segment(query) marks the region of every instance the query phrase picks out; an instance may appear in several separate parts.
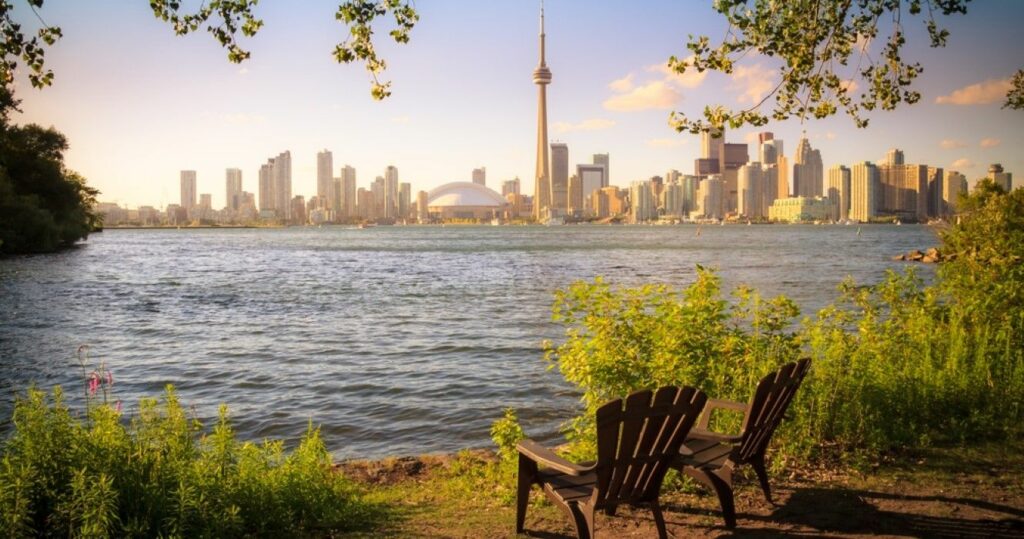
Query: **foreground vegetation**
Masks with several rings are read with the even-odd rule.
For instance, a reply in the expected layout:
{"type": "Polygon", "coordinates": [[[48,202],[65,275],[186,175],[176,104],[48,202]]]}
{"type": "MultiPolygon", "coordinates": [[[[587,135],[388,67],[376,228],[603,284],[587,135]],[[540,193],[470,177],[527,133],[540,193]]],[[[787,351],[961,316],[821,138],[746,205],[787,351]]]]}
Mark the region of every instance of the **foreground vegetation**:
{"type": "MultiPolygon", "coordinates": [[[[59,387],[49,396],[33,389],[17,403],[14,416],[15,433],[6,443],[0,463],[0,537],[53,536],[78,537],[227,537],[255,535],[270,536],[319,536],[371,526],[380,512],[363,499],[357,486],[333,469],[332,460],[317,429],[311,427],[294,450],[286,454],[281,442],[243,443],[236,439],[224,407],[211,431],[203,435],[199,421],[189,418],[170,387],[162,401],[143,400],[138,415],[125,422],[116,404],[93,403],[86,418],[76,418],[65,404],[59,387]]],[[[97,395],[97,386],[106,386],[108,377],[90,377],[90,390],[97,395]]]]}

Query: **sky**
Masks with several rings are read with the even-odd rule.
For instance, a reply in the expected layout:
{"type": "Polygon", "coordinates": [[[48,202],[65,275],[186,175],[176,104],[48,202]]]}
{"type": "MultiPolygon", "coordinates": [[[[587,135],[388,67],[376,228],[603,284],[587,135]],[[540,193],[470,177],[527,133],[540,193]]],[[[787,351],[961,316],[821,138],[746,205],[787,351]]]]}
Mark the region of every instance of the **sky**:
{"type": "MultiPolygon", "coordinates": [[[[101,191],[100,200],[131,206],[178,203],[180,170],[197,170],[199,193],[212,193],[214,208],[225,204],[225,168],[243,169],[243,189],[256,193],[259,165],[280,152],[292,151],[294,194],[315,195],[317,151],[332,150],[336,170],[346,164],[356,167],[358,186],[365,187],[392,164],[416,192],[454,181],[470,181],[472,168],[486,166],[488,186],[500,190],[501,181],[520,177],[525,194],[532,194],[536,147],[537,89],[531,78],[538,56],[538,4],[527,0],[486,1],[420,0],[415,5],[421,16],[406,46],[379,40],[394,94],[383,102],[371,100],[368,75],[361,65],[337,65],[331,54],[348,30],[334,18],[338,0],[262,1],[256,8],[265,25],[254,38],[242,38],[252,57],[241,65],[228,62],[226,52],[205,31],[179,38],[166,23],[155,20],[145,0],[47,0],[40,14],[45,23],[62,27],[64,37],[47,52],[47,65],[55,71],[54,86],[37,91],[21,76],[15,90],[23,112],[14,121],[55,127],[69,137],[68,165],[101,191]]],[[[621,186],[675,169],[689,174],[700,151],[699,136],[676,133],[667,123],[671,110],[697,115],[706,105],[745,106],[764,95],[779,75],[768,58],[746,57],[734,74],[670,75],[663,69],[670,55],[686,56],[687,34],[703,34],[719,40],[727,27],[708,1],[621,2],[590,0],[549,0],[546,4],[547,62],[554,76],[547,93],[550,140],[568,143],[571,165],[590,162],[593,153],[610,153],[610,183],[621,186]]],[[[845,114],[822,120],[795,120],[727,133],[728,142],[750,142],[750,158],[757,159],[756,132],[767,129],[783,140],[790,160],[803,132],[822,155],[825,166],[880,160],[891,147],[903,149],[907,161],[962,171],[972,182],[997,162],[1018,176],[1024,174],[1024,111],[1001,110],[1008,78],[1024,65],[1024,48],[1018,36],[1024,1],[988,0],[970,4],[968,14],[939,20],[951,33],[946,49],[929,49],[922,19],[910,19],[905,57],[925,66],[915,86],[922,94],[920,103],[890,112],[869,113],[870,127],[859,130],[845,114]]],[[[40,22],[17,1],[16,18],[29,29],[40,22]]]]}

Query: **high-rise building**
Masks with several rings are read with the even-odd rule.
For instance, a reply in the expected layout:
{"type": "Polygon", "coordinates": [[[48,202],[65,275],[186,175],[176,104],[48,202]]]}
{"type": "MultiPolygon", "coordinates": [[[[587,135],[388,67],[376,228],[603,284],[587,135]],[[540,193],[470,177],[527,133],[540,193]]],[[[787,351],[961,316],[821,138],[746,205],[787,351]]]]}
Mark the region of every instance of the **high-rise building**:
{"type": "Polygon", "coordinates": [[[399,177],[397,168],[390,165],[385,169],[384,184],[384,204],[382,216],[387,219],[397,219],[399,208],[399,177]]]}
{"type": "Polygon", "coordinates": [[[226,200],[225,207],[233,211],[237,211],[240,207],[242,203],[241,194],[242,196],[242,171],[237,168],[227,168],[225,177],[226,181],[226,200]]]}
{"type": "Polygon", "coordinates": [[[944,213],[944,205],[943,198],[944,190],[943,186],[944,178],[944,172],[942,167],[927,167],[927,216],[933,218],[941,217],[944,213]]]}
{"type": "Polygon", "coordinates": [[[551,143],[550,147],[551,151],[551,170],[549,175],[551,188],[550,203],[551,208],[555,208],[561,212],[567,211],[568,203],[569,157],[568,150],[566,143],[551,143]]]}
{"type": "Polygon", "coordinates": [[[502,196],[506,196],[511,193],[517,194],[521,194],[521,184],[520,179],[517,177],[512,180],[507,180],[502,183],[502,196]]]}
{"type": "Polygon", "coordinates": [[[576,168],[576,176],[580,178],[583,199],[585,208],[589,208],[589,204],[587,203],[594,191],[599,190],[609,185],[606,165],[602,164],[578,164],[576,168]]]}
{"type": "Polygon", "coordinates": [[[829,169],[825,197],[830,199],[833,204],[833,212],[831,219],[835,221],[849,219],[851,188],[851,171],[847,167],[840,165],[835,165],[829,169]]]}
{"type": "Polygon", "coordinates": [[[883,164],[894,165],[904,165],[904,153],[902,150],[895,148],[891,148],[887,153],[883,164]]]}
{"type": "Polygon", "coordinates": [[[823,165],[819,150],[813,149],[805,135],[800,141],[796,151],[793,168],[793,196],[810,198],[822,196],[823,191],[823,165]]]}
{"type": "Polygon", "coordinates": [[[412,202],[411,197],[411,183],[404,182],[399,184],[399,208],[398,212],[399,218],[404,219],[411,217],[411,206],[412,202]]]}
{"type": "Polygon", "coordinates": [[[880,188],[880,177],[878,168],[870,162],[862,162],[854,165],[851,170],[850,204],[848,218],[856,221],[867,222],[877,215],[878,204],[877,200],[880,188]]]}
{"type": "Polygon", "coordinates": [[[371,185],[370,191],[372,194],[372,198],[374,205],[374,210],[373,212],[374,218],[383,218],[385,215],[385,181],[384,177],[377,176],[371,185]]]}
{"type": "Polygon", "coordinates": [[[710,219],[721,219],[725,216],[722,212],[723,202],[722,204],[724,183],[719,175],[712,175],[705,178],[700,181],[696,196],[696,206],[695,211],[697,216],[710,219]]]}
{"type": "Polygon", "coordinates": [[[212,194],[205,193],[199,195],[199,202],[198,207],[203,210],[208,211],[212,209],[212,194]]]}
{"type": "Polygon", "coordinates": [[[773,133],[769,132],[763,132],[758,135],[759,144],[758,155],[758,160],[764,165],[777,164],[778,157],[784,155],[783,146],[783,141],[775,139],[773,133]]]}
{"type": "Polygon", "coordinates": [[[988,178],[992,180],[1006,192],[1010,192],[1013,186],[1012,173],[1005,172],[1001,164],[995,163],[997,164],[991,164],[988,170],[988,178]]]}
{"type": "Polygon", "coordinates": [[[943,201],[941,215],[948,216],[955,214],[960,195],[967,192],[967,181],[965,176],[957,171],[947,170],[943,181],[943,201]]]}
{"type": "Polygon", "coordinates": [[[417,202],[416,206],[418,222],[422,224],[429,222],[428,199],[428,193],[422,190],[417,193],[417,202]]]}
{"type": "Polygon", "coordinates": [[[296,195],[291,200],[289,205],[290,207],[288,221],[290,224],[303,225],[308,222],[305,199],[302,195],[296,195]]]}
{"type": "Polygon", "coordinates": [[[762,213],[763,207],[763,190],[764,186],[761,163],[753,162],[741,166],[738,170],[738,200],[737,213],[749,219],[759,219],[765,217],[762,213]]]}
{"type": "Polygon", "coordinates": [[[545,61],[545,47],[544,14],[542,4],[540,16],[539,53],[539,64],[533,73],[533,81],[538,87],[538,122],[536,170],[533,205],[534,209],[534,218],[539,221],[543,218],[551,203],[551,186],[549,176],[548,143],[546,97],[546,86],[551,83],[552,75],[545,61]]]}
{"type": "Polygon", "coordinates": [[[356,197],[357,201],[356,208],[356,216],[361,219],[371,220],[376,218],[376,212],[377,206],[372,189],[368,190],[364,188],[358,188],[356,197]]]}
{"type": "Polygon", "coordinates": [[[290,151],[285,151],[273,159],[273,185],[275,196],[275,208],[278,213],[277,218],[289,221],[292,217],[291,212],[293,208],[292,185],[292,168],[290,151]]]}
{"type": "Polygon", "coordinates": [[[777,167],[777,190],[776,198],[788,198],[792,192],[790,184],[790,168],[787,159],[781,150],[781,140],[777,157],[776,163],[777,167]]]}
{"type": "Polygon", "coordinates": [[[340,208],[342,216],[347,218],[356,216],[356,207],[358,202],[357,198],[356,171],[353,167],[346,165],[341,170],[341,204],[340,208]]]}
{"type": "Polygon", "coordinates": [[[320,202],[320,206],[326,209],[335,209],[333,206],[334,197],[333,188],[333,153],[325,149],[317,154],[317,196],[320,202]]]}
{"type": "Polygon", "coordinates": [[[736,210],[738,198],[738,170],[749,161],[748,144],[726,143],[721,147],[720,166],[721,174],[724,186],[722,215],[736,210]]]}
{"type": "Polygon", "coordinates": [[[723,154],[723,150],[725,142],[725,128],[722,129],[705,131],[701,133],[701,158],[706,159],[719,160],[723,154]]]}
{"type": "Polygon", "coordinates": [[[480,167],[472,170],[472,183],[486,186],[486,167],[480,167]]]}
{"type": "Polygon", "coordinates": [[[901,219],[924,221],[927,215],[928,169],[927,165],[905,164],[883,164],[878,166],[880,185],[880,190],[877,202],[880,214],[896,216],[901,219]]]}
{"type": "Polygon", "coordinates": [[[668,181],[663,189],[660,203],[661,215],[670,216],[677,218],[683,217],[685,204],[683,186],[677,177],[668,181]]]}
{"type": "Polygon", "coordinates": [[[700,180],[699,176],[691,175],[683,175],[681,178],[683,205],[681,212],[681,216],[687,216],[695,209],[697,192],[700,180]]]}
{"type": "Polygon", "coordinates": [[[180,204],[187,212],[197,205],[197,188],[196,171],[192,170],[184,170],[180,172],[180,204]]]}
{"type": "Polygon", "coordinates": [[[654,194],[649,181],[635,181],[631,183],[630,191],[631,209],[631,223],[641,223],[653,220],[657,218],[657,211],[654,194]]]}
{"type": "Polygon", "coordinates": [[[262,165],[259,172],[259,203],[258,207],[261,212],[270,212],[276,210],[276,196],[274,188],[273,163],[274,159],[269,159],[268,162],[262,165]]]}
{"type": "Polygon", "coordinates": [[[777,198],[779,198],[779,166],[776,164],[761,164],[761,171],[762,184],[761,197],[761,216],[767,217],[769,209],[777,198]]]}
{"type": "Polygon", "coordinates": [[[568,204],[567,211],[569,215],[580,216],[584,215],[584,192],[581,178],[578,174],[574,174],[569,178],[568,191],[568,204]]]}
{"type": "Polygon", "coordinates": [[[610,184],[610,157],[608,153],[599,153],[593,155],[592,162],[595,165],[603,165],[605,169],[604,178],[604,185],[606,186],[610,184]]]}

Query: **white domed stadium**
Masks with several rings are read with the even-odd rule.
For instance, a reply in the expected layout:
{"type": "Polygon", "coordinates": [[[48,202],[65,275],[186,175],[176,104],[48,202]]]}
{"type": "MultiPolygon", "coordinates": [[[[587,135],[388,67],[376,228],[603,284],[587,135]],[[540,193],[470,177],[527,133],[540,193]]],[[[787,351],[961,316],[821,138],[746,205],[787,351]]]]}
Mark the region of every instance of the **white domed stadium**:
{"type": "Polygon", "coordinates": [[[499,217],[507,210],[508,203],[500,194],[485,186],[470,182],[453,182],[439,186],[428,193],[427,207],[431,217],[441,219],[490,219],[494,217],[499,217]]]}

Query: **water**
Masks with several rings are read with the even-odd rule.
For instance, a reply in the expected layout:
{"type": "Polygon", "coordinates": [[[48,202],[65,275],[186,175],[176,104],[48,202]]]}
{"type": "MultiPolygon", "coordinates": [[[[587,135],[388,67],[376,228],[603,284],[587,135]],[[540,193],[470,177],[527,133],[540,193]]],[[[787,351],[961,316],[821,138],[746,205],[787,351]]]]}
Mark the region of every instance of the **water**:
{"type": "MultiPolygon", "coordinates": [[[[507,405],[518,408],[528,434],[543,441],[557,438],[558,424],[576,411],[577,395],[542,361],[541,340],[558,338],[564,330],[549,319],[553,291],[574,281],[601,275],[624,286],[656,281],[682,286],[693,281],[695,263],[719,268],[727,286],[748,283],[767,295],[788,294],[809,314],[831,301],[839,282],[849,274],[861,282],[878,282],[887,268],[903,266],[890,256],[937,243],[932,230],[922,226],[863,226],[813,226],[704,226],[699,237],[696,227],[413,227],[196,230],[110,230],[93,236],[79,248],[53,255],[0,259],[0,431],[8,431],[12,397],[31,383],[46,388],[61,383],[76,398],[85,386],[73,354],[80,345],[89,344],[94,360],[105,360],[114,372],[116,394],[132,409],[140,396],[155,396],[172,383],[201,420],[215,417],[218,403],[229,403],[236,430],[245,438],[280,437],[295,441],[310,419],[322,426],[326,443],[340,457],[376,457],[450,451],[489,445],[488,427],[507,405]]],[[[930,277],[933,267],[921,265],[923,275],[930,277]]]]}

